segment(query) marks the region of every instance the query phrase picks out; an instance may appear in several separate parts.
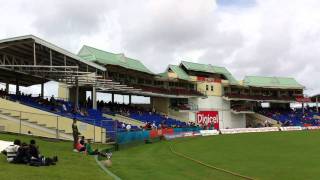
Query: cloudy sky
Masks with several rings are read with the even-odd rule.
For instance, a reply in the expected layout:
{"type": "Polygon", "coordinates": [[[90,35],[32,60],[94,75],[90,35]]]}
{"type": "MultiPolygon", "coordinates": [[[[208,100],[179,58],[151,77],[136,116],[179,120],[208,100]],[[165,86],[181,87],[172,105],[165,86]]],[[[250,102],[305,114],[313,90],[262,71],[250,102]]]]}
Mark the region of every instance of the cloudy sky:
{"type": "Polygon", "coordinates": [[[124,52],[126,56],[139,59],[154,72],[163,72],[168,64],[178,64],[181,60],[185,60],[227,67],[233,73],[237,79],[241,79],[246,75],[283,76],[295,77],[299,82],[307,87],[306,92],[310,95],[320,92],[320,82],[318,81],[320,65],[320,0],[203,0],[199,1],[191,0],[137,0],[133,1],[125,0],[87,0],[31,0],[27,1],[21,0],[0,0],[0,38],[29,34],[33,34],[49,41],[75,53],[85,44],[116,53],[124,52]]]}

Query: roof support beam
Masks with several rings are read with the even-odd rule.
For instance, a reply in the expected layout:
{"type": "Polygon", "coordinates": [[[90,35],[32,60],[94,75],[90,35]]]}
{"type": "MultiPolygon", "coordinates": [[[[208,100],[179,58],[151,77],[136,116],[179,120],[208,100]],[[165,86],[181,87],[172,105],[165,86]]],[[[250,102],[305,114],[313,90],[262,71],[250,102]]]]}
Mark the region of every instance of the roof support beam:
{"type": "Polygon", "coordinates": [[[96,91],[96,87],[94,86],[93,85],[92,92],[92,107],[93,109],[97,109],[97,104],[96,95],[97,95],[96,91]]]}
{"type": "Polygon", "coordinates": [[[33,42],[33,55],[34,65],[38,64],[37,63],[36,58],[36,44],[37,43],[33,42]]]}
{"type": "MultiPolygon", "coordinates": [[[[50,66],[52,66],[52,52],[51,48],[49,52],[50,60],[50,66]]],[[[52,71],[52,68],[50,68],[50,71],[52,71]]]]}

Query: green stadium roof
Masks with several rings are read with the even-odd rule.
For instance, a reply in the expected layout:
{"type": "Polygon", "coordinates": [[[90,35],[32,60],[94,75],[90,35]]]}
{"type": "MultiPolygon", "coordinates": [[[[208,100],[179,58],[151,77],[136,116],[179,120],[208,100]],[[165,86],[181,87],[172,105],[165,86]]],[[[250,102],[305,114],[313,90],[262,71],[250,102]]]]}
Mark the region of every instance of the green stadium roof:
{"type": "Polygon", "coordinates": [[[272,77],[254,76],[246,76],[243,83],[244,83],[245,86],[259,87],[278,88],[300,89],[302,89],[305,87],[300,84],[293,78],[283,77],[272,77]]]}
{"type": "Polygon", "coordinates": [[[183,61],[180,63],[188,70],[196,71],[201,72],[211,73],[224,75],[229,81],[230,84],[238,84],[238,82],[233,76],[226,68],[222,67],[214,66],[210,64],[203,64],[191,62],[183,61]]]}
{"type": "Polygon", "coordinates": [[[168,69],[171,69],[176,75],[177,73],[177,78],[179,79],[186,80],[190,80],[189,75],[180,67],[176,65],[170,65],[169,64],[168,69]]]}
{"type": "Polygon", "coordinates": [[[88,61],[91,61],[96,62],[100,64],[107,65],[114,65],[123,67],[129,69],[146,73],[151,74],[155,74],[153,73],[148,69],[138,60],[126,57],[124,54],[116,54],[97,49],[89,46],[84,45],[79,52],[78,55],[79,56],[84,59],[88,61]]]}

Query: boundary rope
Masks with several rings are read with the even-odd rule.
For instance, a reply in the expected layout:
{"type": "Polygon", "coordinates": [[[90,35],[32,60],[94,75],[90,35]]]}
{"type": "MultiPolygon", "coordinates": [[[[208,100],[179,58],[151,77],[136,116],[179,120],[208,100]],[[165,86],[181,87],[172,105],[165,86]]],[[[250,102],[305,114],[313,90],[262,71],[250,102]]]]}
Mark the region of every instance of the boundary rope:
{"type": "Polygon", "coordinates": [[[113,173],[109,170],[99,161],[98,156],[99,155],[95,155],[95,157],[94,157],[96,162],[103,171],[114,179],[117,180],[122,180],[122,179],[113,173]]]}
{"type": "Polygon", "coordinates": [[[173,145],[178,143],[170,143],[170,151],[174,154],[176,155],[192,161],[206,167],[219,171],[232,175],[238,177],[249,180],[255,180],[254,178],[242,175],[234,172],[217,167],[211,165],[195,159],[184,154],[178,152],[174,150],[173,145]]]}

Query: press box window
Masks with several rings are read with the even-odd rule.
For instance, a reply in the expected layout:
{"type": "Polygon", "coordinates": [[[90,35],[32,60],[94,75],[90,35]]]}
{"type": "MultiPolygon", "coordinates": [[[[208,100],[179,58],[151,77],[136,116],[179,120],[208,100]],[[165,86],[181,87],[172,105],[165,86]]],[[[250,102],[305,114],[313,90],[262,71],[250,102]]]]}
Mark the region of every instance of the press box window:
{"type": "Polygon", "coordinates": [[[206,91],[210,90],[209,89],[209,85],[206,85],[206,91]]]}
{"type": "Polygon", "coordinates": [[[211,87],[211,91],[215,90],[214,89],[212,85],[211,87]]]}

